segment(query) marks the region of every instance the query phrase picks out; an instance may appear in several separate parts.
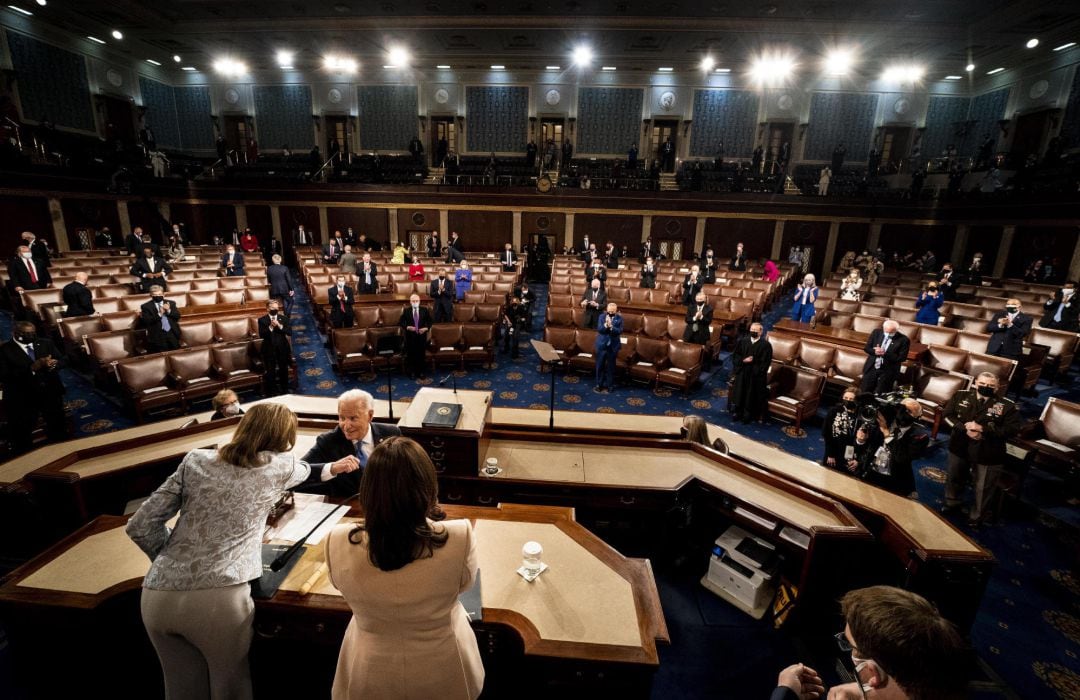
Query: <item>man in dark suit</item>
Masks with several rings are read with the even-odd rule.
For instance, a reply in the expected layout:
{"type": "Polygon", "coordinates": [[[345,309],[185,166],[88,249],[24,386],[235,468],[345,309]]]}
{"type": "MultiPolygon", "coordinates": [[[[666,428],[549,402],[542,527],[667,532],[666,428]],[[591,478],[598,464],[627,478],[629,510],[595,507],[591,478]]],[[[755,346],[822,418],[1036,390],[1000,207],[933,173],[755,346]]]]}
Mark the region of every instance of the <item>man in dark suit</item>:
{"type": "Polygon", "coordinates": [[[704,280],[701,275],[699,266],[695,264],[691,266],[690,272],[684,277],[682,303],[687,306],[691,304],[701,290],[704,280]]]}
{"type": "Polygon", "coordinates": [[[225,254],[221,257],[221,266],[225,271],[226,276],[244,276],[244,260],[242,254],[237,253],[234,245],[227,245],[225,254]]]}
{"type": "Polygon", "coordinates": [[[304,225],[300,224],[293,233],[294,246],[309,246],[315,243],[315,239],[313,233],[305,229],[304,225]]]}
{"type": "Polygon", "coordinates": [[[655,263],[652,257],[647,257],[644,262],[641,272],[641,280],[640,287],[654,289],[656,286],[656,278],[657,272],[655,263]]]}
{"type": "Polygon", "coordinates": [[[882,327],[872,332],[864,348],[867,358],[864,364],[861,391],[879,394],[890,392],[900,373],[902,362],[907,358],[910,341],[904,334],[900,333],[898,324],[892,320],[886,320],[882,327]]]}
{"type": "Polygon", "coordinates": [[[49,441],[65,440],[68,432],[63,400],[64,389],[59,374],[61,355],[50,339],[37,337],[33,323],[22,321],[15,324],[12,339],[0,345],[0,380],[4,387],[3,398],[11,441],[16,452],[24,452],[32,448],[32,434],[40,414],[44,417],[49,441]]]}
{"type": "Polygon", "coordinates": [[[65,309],[61,316],[65,318],[93,315],[95,312],[91,290],[87,287],[88,275],[85,271],[76,272],[75,280],[64,287],[62,293],[62,299],[65,305],[65,309]]]}
{"type": "Polygon", "coordinates": [[[511,243],[505,243],[504,250],[500,255],[500,261],[503,272],[516,272],[518,259],[517,254],[513,251],[511,243]]]}
{"type": "Polygon", "coordinates": [[[371,254],[365,253],[362,259],[362,263],[356,271],[358,290],[360,294],[375,294],[379,292],[379,284],[377,279],[378,269],[376,264],[371,261],[371,254]]]}
{"type": "Polygon", "coordinates": [[[344,275],[337,275],[336,284],[328,289],[328,297],[330,305],[330,317],[332,328],[352,327],[354,322],[353,310],[354,296],[353,289],[346,284],[344,275]]]}
{"type": "Polygon", "coordinates": [[[301,458],[312,467],[308,480],[296,488],[300,491],[322,493],[340,497],[348,497],[357,494],[363,471],[369,458],[376,445],[388,438],[402,434],[397,426],[372,422],[374,414],[374,399],[368,392],[354,388],[338,397],[338,426],[332,430],[319,435],[313,447],[301,458]]]}
{"type": "Polygon", "coordinates": [[[619,263],[619,252],[613,243],[609,241],[606,246],[603,256],[603,263],[607,269],[618,269],[619,263]]]}
{"type": "Polygon", "coordinates": [[[1030,331],[1032,326],[1032,317],[1022,312],[1021,302],[1017,299],[1007,299],[1005,310],[996,312],[986,326],[985,331],[991,335],[987,348],[987,354],[1020,361],[1023,355],[1023,341],[1030,331]]]}
{"type": "Polygon", "coordinates": [[[621,348],[621,333],[623,329],[623,320],[618,311],[616,302],[610,302],[605,305],[605,311],[599,315],[597,330],[598,332],[594,347],[596,374],[596,385],[593,390],[597,393],[609,393],[614,387],[614,373],[617,355],[621,348]]]}
{"type": "Polygon", "coordinates": [[[267,304],[267,314],[257,319],[259,336],[262,340],[261,353],[265,370],[265,377],[268,395],[275,395],[289,393],[289,368],[292,358],[292,350],[289,341],[291,334],[291,327],[288,317],[281,312],[280,302],[273,298],[267,304]]]}
{"type": "Polygon", "coordinates": [[[639,257],[639,261],[644,262],[651,258],[655,259],[659,251],[658,250],[650,237],[649,236],[642,245],[641,251],[639,257]]]}
{"type": "Polygon", "coordinates": [[[606,284],[607,274],[606,269],[603,265],[600,259],[595,259],[590,266],[586,268],[585,275],[587,281],[590,285],[594,279],[598,279],[600,282],[601,288],[604,288],[606,284]]]}
{"type": "Polygon", "coordinates": [[[29,247],[33,258],[41,267],[51,267],[50,251],[47,244],[44,239],[38,237],[30,231],[26,231],[21,234],[25,244],[29,247]]]}
{"type": "Polygon", "coordinates": [[[138,255],[142,249],[143,243],[143,231],[141,227],[136,226],[128,235],[125,239],[125,249],[129,255],[138,255]]]}
{"type": "Polygon", "coordinates": [[[340,239],[331,239],[327,245],[323,246],[322,257],[324,263],[329,264],[337,264],[344,251],[344,246],[340,243],[340,239]]]}
{"type": "Polygon", "coordinates": [[[426,240],[427,255],[432,258],[436,258],[440,257],[442,250],[441,242],[438,231],[432,231],[426,240]]]}
{"type": "Polygon", "coordinates": [[[147,245],[143,250],[142,256],[138,257],[131,269],[130,273],[138,278],[141,291],[150,292],[152,286],[158,286],[163,290],[167,289],[167,275],[172,272],[172,268],[164,258],[154,254],[153,250],[147,245]]]}
{"type": "Polygon", "coordinates": [[[412,378],[425,376],[425,362],[426,352],[432,320],[430,310],[420,305],[420,296],[414,293],[410,297],[410,305],[403,310],[399,320],[399,325],[402,329],[405,339],[405,367],[408,374],[412,378]]]}
{"type": "Polygon", "coordinates": [[[700,292],[696,295],[694,303],[688,306],[685,319],[686,323],[683,339],[685,341],[704,345],[710,339],[710,326],[712,321],[713,309],[707,302],[705,292],[700,292]]]}
{"type": "Polygon", "coordinates": [[[765,335],[762,324],[755,322],[750,325],[748,334],[738,338],[732,353],[733,377],[731,392],[729,396],[729,409],[735,422],[762,420],[766,409],[768,398],[767,377],[772,358],[772,348],[765,335]]]}
{"type": "Polygon", "coordinates": [[[522,316],[521,320],[523,330],[527,333],[532,333],[532,320],[535,295],[524,281],[520,286],[514,290],[513,295],[520,300],[522,308],[522,316]]]}
{"type": "Polygon", "coordinates": [[[744,252],[744,246],[742,242],[738,242],[735,255],[729,263],[729,270],[736,271],[746,271],[746,260],[744,252]]]}
{"type": "Polygon", "coordinates": [[[147,350],[152,353],[178,349],[180,345],[180,313],[175,304],[164,299],[164,288],[155,284],[149,288],[151,299],[140,306],[140,316],[141,326],[147,330],[147,350]]]}
{"type": "Polygon", "coordinates": [[[101,248],[112,248],[116,246],[118,242],[114,235],[108,227],[104,227],[96,234],[95,239],[96,247],[101,248]]]}
{"type": "Polygon", "coordinates": [[[449,279],[447,270],[441,269],[437,279],[432,280],[429,286],[429,295],[434,301],[434,323],[448,322],[452,320],[454,299],[456,295],[455,284],[449,279]]]}
{"type": "Polygon", "coordinates": [[[718,262],[714,255],[714,251],[711,247],[707,247],[705,252],[699,262],[705,284],[716,284],[716,271],[718,266],[718,262]]]}
{"type": "Polygon", "coordinates": [[[458,263],[464,258],[463,242],[458,233],[455,231],[450,233],[450,238],[447,245],[447,262],[458,263]]]}
{"type": "Polygon", "coordinates": [[[607,307],[607,298],[606,293],[601,286],[599,279],[593,278],[590,289],[586,291],[581,300],[580,305],[585,311],[585,327],[592,329],[597,328],[597,324],[601,311],[607,307]]]}
{"type": "Polygon", "coordinates": [[[271,265],[267,267],[267,280],[270,287],[270,297],[282,299],[286,316],[290,314],[294,296],[294,289],[290,273],[287,267],[282,264],[282,255],[274,254],[271,259],[271,265]]]}
{"type": "Polygon", "coordinates": [[[1076,297],[1076,281],[1066,281],[1060,290],[1055,291],[1054,295],[1043,305],[1044,313],[1039,325],[1044,328],[1074,332],[1080,331],[1080,323],[1077,316],[1080,315],[1080,302],[1076,297]]]}
{"type": "Polygon", "coordinates": [[[33,260],[32,254],[28,246],[22,245],[17,248],[15,257],[8,262],[9,283],[14,292],[21,292],[26,290],[43,289],[50,287],[52,282],[48,269],[33,260]]]}

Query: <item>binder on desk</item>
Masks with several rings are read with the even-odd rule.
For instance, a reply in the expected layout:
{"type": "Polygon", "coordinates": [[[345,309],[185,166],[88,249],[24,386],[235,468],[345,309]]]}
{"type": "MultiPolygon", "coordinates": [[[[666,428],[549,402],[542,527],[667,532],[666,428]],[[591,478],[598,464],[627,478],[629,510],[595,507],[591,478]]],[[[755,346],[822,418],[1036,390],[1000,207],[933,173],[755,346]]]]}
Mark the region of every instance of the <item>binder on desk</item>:
{"type": "Polygon", "coordinates": [[[262,544],[262,575],[257,579],[251,582],[251,592],[253,598],[263,600],[272,598],[293,568],[302,557],[303,553],[299,552],[285,563],[279,571],[271,571],[271,564],[280,554],[289,549],[290,544],[262,544]]]}
{"type": "Polygon", "coordinates": [[[459,404],[455,404],[439,402],[432,402],[425,416],[422,421],[422,428],[436,428],[451,429],[455,428],[461,416],[462,406],[459,404]]]}

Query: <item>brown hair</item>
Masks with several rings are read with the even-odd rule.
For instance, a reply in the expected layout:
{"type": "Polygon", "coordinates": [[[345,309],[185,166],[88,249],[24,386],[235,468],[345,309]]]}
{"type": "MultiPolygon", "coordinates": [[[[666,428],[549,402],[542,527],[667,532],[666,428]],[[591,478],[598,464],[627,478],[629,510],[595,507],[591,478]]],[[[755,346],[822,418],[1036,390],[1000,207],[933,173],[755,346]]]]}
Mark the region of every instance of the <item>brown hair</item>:
{"type": "Polygon", "coordinates": [[[851,639],[860,657],[874,660],[898,683],[912,700],[940,700],[963,697],[968,673],[967,656],[963,641],[954,625],[943,617],[931,603],[917,594],[891,586],[873,586],[848,592],[841,599],[842,612],[850,631],[851,639]]]}
{"type": "Polygon", "coordinates": [[[248,468],[262,466],[266,462],[259,459],[258,454],[264,451],[279,453],[291,450],[295,442],[297,430],[297,417],[286,405],[278,403],[266,403],[252,406],[241,420],[230,442],[217,451],[222,460],[237,467],[248,468]]]}
{"type": "Polygon", "coordinates": [[[348,535],[351,543],[360,544],[363,532],[367,532],[369,559],[374,566],[384,571],[398,570],[417,559],[431,557],[435,549],[442,547],[449,537],[445,528],[434,528],[427,520],[440,520],[445,517],[437,502],[438,484],[433,464],[424,449],[411,438],[394,436],[378,444],[369,458],[361,480],[359,496],[365,519],[348,535]]]}
{"type": "Polygon", "coordinates": [[[685,438],[687,441],[701,444],[707,446],[711,446],[711,442],[709,441],[706,423],[702,417],[695,415],[688,415],[683,420],[683,426],[687,431],[685,438]]]}
{"type": "Polygon", "coordinates": [[[226,404],[230,403],[234,400],[238,400],[237,394],[232,389],[221,389],[212,399],[211,403],[215,411],[220,411],[226,404]]]}

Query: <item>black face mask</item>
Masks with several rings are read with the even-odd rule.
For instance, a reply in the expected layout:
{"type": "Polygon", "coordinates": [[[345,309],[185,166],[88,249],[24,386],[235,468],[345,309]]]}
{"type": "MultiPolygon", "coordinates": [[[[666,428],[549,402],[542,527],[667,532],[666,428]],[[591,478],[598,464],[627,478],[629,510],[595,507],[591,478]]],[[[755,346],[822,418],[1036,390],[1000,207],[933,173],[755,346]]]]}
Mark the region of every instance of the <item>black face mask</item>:
{"type": "Polygon", "coordinates": [[[750,332],[750,334],[749,334],[752,339],[756,339],[760,337],[760,333],[756,332],[750,332]]]}
{"type": "Polygon", "coordinates": [[[901,409],[898,413],[896,419],[897,424],[901,427],[906,427],[911,426],[914,422],[914,416],[905,409],[901,409]]]}
{"type": "Polygon", "coordinates": [[[1018,312],[1018,307],[1014,306],[1006,306],[1005,308],[1006,312],[1010,314],[1014,314],[1018,312]]]}
{"type": "Polygon", "coordinates": [[[844,408],[849,411],[853,411],[856,409],[857,405],[856,401],[852,400],[844,400],[843,403],[844,408]]]}
{"type": "Polygon", "coordinates": [[[272,317],[276,317],[278,313],[278,309],[270,309],[268,313],[272,317]]]}
{"type": "Polygon", "coordinates": [[[988,386],[978,386],[977,389],[978,394],[983,397],[987,398],[991,397],[995,395],[995,388],[988,386]]]}
{"type": "Polygon", "coordinates": [[[159,304],[163,302],[164,298],[163,296],[159,296],[155,295],[156,296],[152,296],[152,300],[156,303],[159,304]]]}
{"type": "Polygon", "coordinates": [[[17,334],[13,337],[19,342],[25,345],[33,343],[37,336],[33,334],[17,334]]]}

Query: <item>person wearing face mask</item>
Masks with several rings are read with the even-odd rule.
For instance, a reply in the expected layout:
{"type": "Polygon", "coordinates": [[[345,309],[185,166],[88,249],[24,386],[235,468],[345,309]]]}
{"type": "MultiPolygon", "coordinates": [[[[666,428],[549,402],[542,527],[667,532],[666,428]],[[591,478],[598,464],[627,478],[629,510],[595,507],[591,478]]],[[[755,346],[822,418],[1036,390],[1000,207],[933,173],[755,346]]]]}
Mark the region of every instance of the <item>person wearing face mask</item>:
{"type": "Polygon", "coordinates": [[[690,271],[685,277],[682,285],[683,291],[682,300],[682,304],[686,306],[690,306],[700,291],[704,283],[704,279],[701,274],[699,266],[695,264],[691,266],[690,271]]]}
{"type": "Polygon", "coordinates": [[[656,279],[657,271],[653,257],[649,257],[645,259],[640,275],[640,287],[643,288],[655,289],[656,285],[656,279]]]}
{"type": "Polygon", "coordinates": [[[739,242],[736,247],[735,254],[729,263],[729,270],[736,271],[745,271],[747,266],[744,250],[744,246],[742,242],[739,242]]]}
{"type": "Polygon", "coordinates": [[[715,284],[716,280],[716,272],[718,265],[718,260],[715,258],[713,248],[707,247],[699,262],[699,264],[705,284],[715,284]]]}
{"type": "Polygon", "coordinates": [[[174,303],[165,299],[164,290],[160,285],[152,285],[149,290],[151,299],[140,306],[140,318],[141,326],[147,331],[147,351],[153,353],[178,349],[180,345],[180,322],[181,314],[174,303]]]}
{"type": "Polygon", "coordinates": [[[434,323],[450,322],[452,320],[454,299],[456,295],[456,288],[449,278],[449,270],[441,269],[437,278],[431,281],[429,285],[429,296],[434,300],[434,323]]]}
{"type": "Polygon", "coordinates": [[[941,512],[948,513],[959,510],[962,500],[962,493],[970,475],[974,493],[968,521],[973,525],[981,523],[989,514],[988,510],[994,496],[1000,473],[1005,460],[1007,441],[1018,433],[1023,422],[1014,401],[998,396],[999,380],[995,374],[984,372],[976,376],[974,388],[958,392],[951,397],[944,410],[943,420],[951,429],[949,444],[948,473],[945,488],[945,505],[941,512]]]}
{"type": "Polygon", "coordinates": [[[906,360],[910,345],[909,338],[899,331],[899,325],[891,319],[885,321],[881,328],[873,330],[863,350],[868,357],[864,364],[860,390],[864,393],[882,394],[891,391],[900,374],[902,363],[906,360]]]}
{"type": "Polygon", "coordinates": [[[344,244],[343,251],[338,260],[339,270],[345,274],[355,275],[357,271],[358,260],[350,244],[344,244]]]}
{"type": "Polygon", "coordinates": [[[792,319],[797,322],[809,323],[815,314],[815,303],[819,294],[819,289],[816,285],[814,274],[807,274],[797,288],[793,296],[792,319]]]}
{"type": "Polygon", "coordinates": [[[1030,331],[1033,319],[1021,311],[1021,302],[1017,299],[1008,299],[1004,310],[996,312],[986,326],[985,331],[991,335],[987,345],[987,354],[1020,361],[1023,356],[1023,341],[1030,331]]]}
{"type": "Polygon", "coordinates": [[[62,356],[50,339],[37,337],[35,325],[23,320],[14,325],[12,339],[0,345],[0,381],[3,385],[3,402],[7,417],[10,441],[17,454],[31,449],[33,441],[32,435],[39,415],[44,418],[49,442],[67,439],[68,430],[63,401],[64,389],[59,373],[62,356]]]}
{"type": "Polygon", "coordinates": [[[931,282],[924,291],[922,291],[915,304],[917,311],[915,321],[919,323],[931,325],[937,325],[940,318],[940,309],[945,300],[941,292],[937,283],[931,282]]]}
{"type": "Polygon", "coordinates": [[[353,289],[346,284],[344,275],[338,275],[335,285],[328,289],[328,298],[330,306],[330,319],[332,327],[339,328],[352,327],[354,322],[353,310],[354,298],[353,289]]]}
{"type": "Polygon", "coordinates": [[[586,328],[595,329],[600,315],[602,311],[607,306],[607,295],[601,284],[600,279],[593,279],[589,288],[585,293],[580,302],[580,306],[585,310],[584,323],[586,328]]]}
{"type": "Polygon", "coordinates": [[[867,482],[901,496],[918,498],[912,466],[912,448],[917,429],[917,422],[922,413],[922,407],[916,399],[906,398],[896,409],[895,417],[891,420],[880,410],[877,416],[877,427],[880,434],[880,444],[873,450],[864,473],[864,478],[867,482]]]}
{"type": "Polygon", "coordinates": [[[365,253],[362,258],[362,261],[356,272],[358,285],[358,293],[363,294],[378,294],[380,289],[379,283],[377,278],[378,270],[376,263],[372,262],[370,253],[365,253]]]}
{"type": "Polygon", "coordinates": [[[842,471],[848,471],[848,461],[852,455],[852,450],[848,450],[855,444],[858,421],[857,410],[857,390],[852,387],[843,391],[842,400],[827,412],[823,425],[824,455],[822,461],[823,466],[842,471]]]}
{"type": "Polygon", "coordinates": [[[713,312],[712,306],[707,303],[707,298],[704,292],[698,292],[693,303],[688,308],[685,317],[686,327],[683,337],[683,341],[704,345],[709,341],[713,312]]]}
{"type": "Polygon", "coordinates": [[[223,389],[214,396],[211,403],[214,411],[210,418],[211,421],[215,421],[238,416],[245,414],[240,405],[239,398],[233,390],[227,389],[223,389]]]}
{"type": "Polygon", "coordinates": [[[1067,281],[1043,306],[1044,314],[1038,325],[1044,328],[1056,330],[1061,330],[1076,333],[1080,328],[1080,322],[1078,318],[1080,314],[1080,304],[1076,297],[1076,281],[1067,281]]]}
{"type": "Polygon", "coordinates": [[[462,259],[458,268],[455,273],[455,282],[456,298],[458,302],[463,301],[465,293],[471,291],[473,277],[472,272],[467,262],[462,259]]]}
{"type": "Polygon", "coordinates": [[[587,267],[585,272],[586,282],[591,285],[592,281],[595,279],[599,280],[602,288],[606,285],[607,275],[606,269],[599,259],[595,259],[589,267],[587,267]]]}
{"type": "Polygon", "coordinates": [[[938,285],[941,295],[946,302],[955,300],[955,285],[957,277],[951,265],[953,264],[946,262],[939,273],[939,280],[938,285]]]}
{"type": "Polygon", "coordinates": [[[600,393],[608,393],[614,390],[614,378],[617,354],[621,348],[621,335],[623,328],[623,318],[618,312],[618,308],[616,302],[608,302],[603,313],[598,318],[597,335],[594,345],[596,384],[593,392],[600,393]]]}
{"type": "Polygon", "coordinates": [[[221,257],[221,266],[224,271],[226,276],[244,276],[244,263],[243,254],[237,253],[234,245],[227,245],[225,254],[221,257]]]}
{"type": "Polygon", "coordinates": [[[852,268],[847,276],[841,281],[841,292],[840,296],[841,300],[857,302],[861,300],[861,294],[860,290],[863,284],[863,281],[859,274],[858,269],[852,268]]]}
{"type": "Polygon", "coordinates": [[[768,370],[772,360],[772,346],[765,337],[762,324],[755,322],[750,325],[748,334],[739,338],[732,353],[733,375],[732,387],[729,396],[729,409],[735,422],[750,422],[755,420],[762,421],[768,397],[767,380],[768,370]]]}
{"type": "Polygon", "coordinates": [[[264,377],[268,396],[289,393],[289,368],[293,361],[292,349],[290,344],[291,328],[288,317],[282,312],[280,303],[274,298],[267,303],[267,314],[257,320],[259,336],[262,340],[261,353],[265,370],[264,377]]]}
{"type": "Polygon", "coordinates": [[[35,261],[28,246],[22,245],[15,250],[15,256],[8,262],[8,276],[10,288],[17,292],[21,292],[25,290],[44,289],[52,286],[52,281],[48,269],[35,261]]]}
{"type": "Polygon", "coordinates": [[[164,291],[167,287],[167,275],[172,273],[172,268],[167,261],[154,251],[152,246],[147,245],[142,248],[142,255],[138,257],[130,270],[130,274],[137,278],[141,291],[148,293],[152,286],[158,286],[164,291]]]}
{"type": "Polygon", "coordinates": [[[425,378],[425,366],[426,352],[432,320],[431,312],[425,307],[420,305],[420,296],[414,293],[410,297],[410,305],[403,309],[399,320],[399,324],[405,337],[405,369],[411,378],[425,378]]]}

